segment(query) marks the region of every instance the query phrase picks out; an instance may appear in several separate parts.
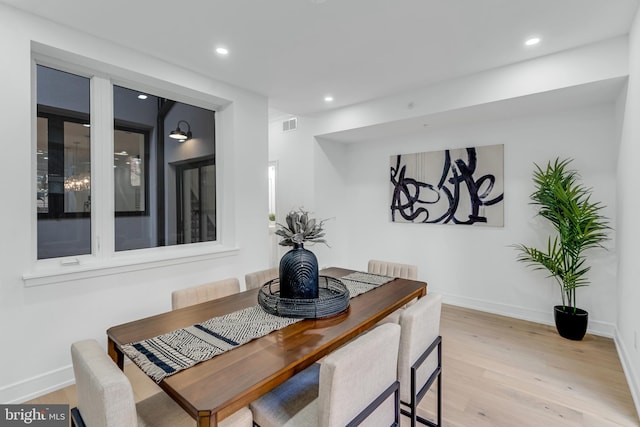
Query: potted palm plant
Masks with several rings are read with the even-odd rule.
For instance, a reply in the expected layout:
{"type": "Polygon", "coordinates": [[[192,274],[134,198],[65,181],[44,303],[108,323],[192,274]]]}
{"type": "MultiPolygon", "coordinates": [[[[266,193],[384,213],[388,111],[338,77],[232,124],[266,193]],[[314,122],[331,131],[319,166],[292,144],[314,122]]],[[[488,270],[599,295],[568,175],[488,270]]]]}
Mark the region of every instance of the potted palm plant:
{"type": "Polygon", "coordinates": [[[601,214],[604,204],[591,201],[591,190],[580,183],[578,172],[569,168],[570,159],[563,160],[557,159],[553,163],[548,162],[545,169],[536,164],[533,176],[535,190],[531,195],[532,204],[538,208],[538,215],[548,220],[556,230],[556,235],[548,238],[547,249],[541,250],[520,244],[514,245],[519,253],[517,260],[531,266],[535,269],[547,270],[559,285],[562,297],[562,305],[554,306],[554,317],[559,335],[569,339],[581,340],[586,332],[588,321],[588,312],[577,307],[576,289],[590,284],[586,276],[591,267],[586,264],[586,250],[602,246],[602,242],[607,241],[608,219],[601,214]]]}

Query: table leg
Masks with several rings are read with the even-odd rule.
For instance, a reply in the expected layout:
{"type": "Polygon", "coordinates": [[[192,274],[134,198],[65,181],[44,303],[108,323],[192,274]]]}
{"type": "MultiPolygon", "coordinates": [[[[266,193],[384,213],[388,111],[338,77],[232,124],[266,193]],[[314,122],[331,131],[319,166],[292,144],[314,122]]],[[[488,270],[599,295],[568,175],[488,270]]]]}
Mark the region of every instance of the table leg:
{"type": "Polygon", "coordinates": [[[121,370],[125,369],[124,368],[124,355],[121,350],[119,350],[114,342],[108,337],[108,354],[121,370]]]}
{"type": "Polygon", "coordinates": [[[217,425],[216,418],[215,416],[211,416],[208,414],[206,415],[199,415],[197,422],[197,427],[216,427],[217,425]]]}

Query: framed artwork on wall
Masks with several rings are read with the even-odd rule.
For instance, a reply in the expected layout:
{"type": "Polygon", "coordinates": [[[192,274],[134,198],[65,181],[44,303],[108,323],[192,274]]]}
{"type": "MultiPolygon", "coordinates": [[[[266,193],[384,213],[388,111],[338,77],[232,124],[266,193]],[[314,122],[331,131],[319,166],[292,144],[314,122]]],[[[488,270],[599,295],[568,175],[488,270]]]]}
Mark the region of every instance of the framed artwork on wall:
{"type": "Polygon", "coordinates": [[[420,153],[392,155],[390,159],[390,218],[392,222],[481,225],[501,227],[504,223],[504,145],[491,145],[420,153]]]}

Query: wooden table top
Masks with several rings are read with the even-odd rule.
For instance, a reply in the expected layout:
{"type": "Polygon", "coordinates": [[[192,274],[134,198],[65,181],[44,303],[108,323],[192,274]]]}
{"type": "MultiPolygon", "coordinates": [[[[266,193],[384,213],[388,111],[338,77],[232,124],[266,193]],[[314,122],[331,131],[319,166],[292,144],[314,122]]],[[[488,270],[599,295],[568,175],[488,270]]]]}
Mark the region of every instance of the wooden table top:
{"type": "MultiPolygon", "coordinates": [[[[247,343],[164,379],[159,385],[195,419],[199,426],[217,426],[217,421],[225,418],[368,329],[391,313],[415,298],[426,295],[426,283],[404,279],[395,280],[351,299],[349,310],[327,319],[306,319],[247,343]]],[[[107,332],[110,354],[121,366],[123,358],[121,350],[122,345],[146,339],[248,307],[257,305],[257,288],[204,303],[168,312],[109,328],[107,332]]],[[[339,278],[353,271],[330,267],[320,272],[324,275],[339,278]]]]}

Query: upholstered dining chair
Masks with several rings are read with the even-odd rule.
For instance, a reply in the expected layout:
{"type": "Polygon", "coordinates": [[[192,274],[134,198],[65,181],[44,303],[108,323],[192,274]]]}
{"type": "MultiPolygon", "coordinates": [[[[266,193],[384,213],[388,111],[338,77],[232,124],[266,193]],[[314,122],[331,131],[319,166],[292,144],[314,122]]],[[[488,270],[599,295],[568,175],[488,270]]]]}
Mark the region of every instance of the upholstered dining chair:
{"type": "Polygon", "coordinates": [[[172,292],[172,310],[219,298],[240,292],[240,286],[238,278],[230,278],[205,284],[178,290],[172,292]]]}
{"type": "Polygon", "coordinates": [[[411,418],[411,426],[415,427],[417,421],[425,425],[436,427],[441,426],[442,348],[442,340],[439,332],[442,300],[441,295],[436,293],[429,293],[414,304],[401,311],[399,322],[401,329],[401,335],[398,362],[398,376],[400,383],[401,413],[411,418]],[[431,421],[417,415],[417,406],[428,390],[437,379],[436,404],[436,422],[431,421]]]}
{"type": "Polygon", "coordinates": [[[340,427],[357,425],[366,419],[366,425],[383,426],[399,425],[399,412],[397,388],[397,355],[393,353],[398,349],[400,326],[393,324],[384,324],[358,337],[329,355],[320,363],[316,363],[250,404],[255,424],[261,427],[302,426],[340,427]]]}
{"type": "MultiPolygon", "coordinates": [[[[392,262],[377,260],[372,259],[368,261],[368,267],[367,271],[370,273],[393,277],[403,278],[413,280],[417,280],[417,266],[415,265],[392,262]]],[[[381,321],[380,323],[398,323],[400,314],[404,307],[395,311],[381,321]]],[[[405,307],[412,304],[416,301],[414,300],[408,303],[405,307]]]]}
{"type": "Polygon", "coordinates": [[[279,277],[279,270],[280,269],[276,268],[269,269],[258,271],[251,273],[247,273],[245,276],[245,281],[246,289],[253,289],[261,287],[262,285],[271,280],[279,277]]]}
{"type": "Polygon", "coordinates": [[[368,272],[376,274],[409,279],[413,280],[417,280],[417,266],[415,265],[375,260],[368,260],[368,272]]]}
{"type": "MultiPolygon", "coordinates": [[[[137,426],[152,427],[194,427],[195,421],[185,411],[164,392],[160,392],[136,404],[130,382],[126,376],[111,359],[97,341],[90,339],[73,343],[71,347],[72,363],[77,386],[78,406],[71,410],[72,425],[78,427],[133,427],[137,426]]],[[[251,412],[246,406],[220,422],[219,426],[230,427],[251,427],[253,423],[251,412]]]]}

